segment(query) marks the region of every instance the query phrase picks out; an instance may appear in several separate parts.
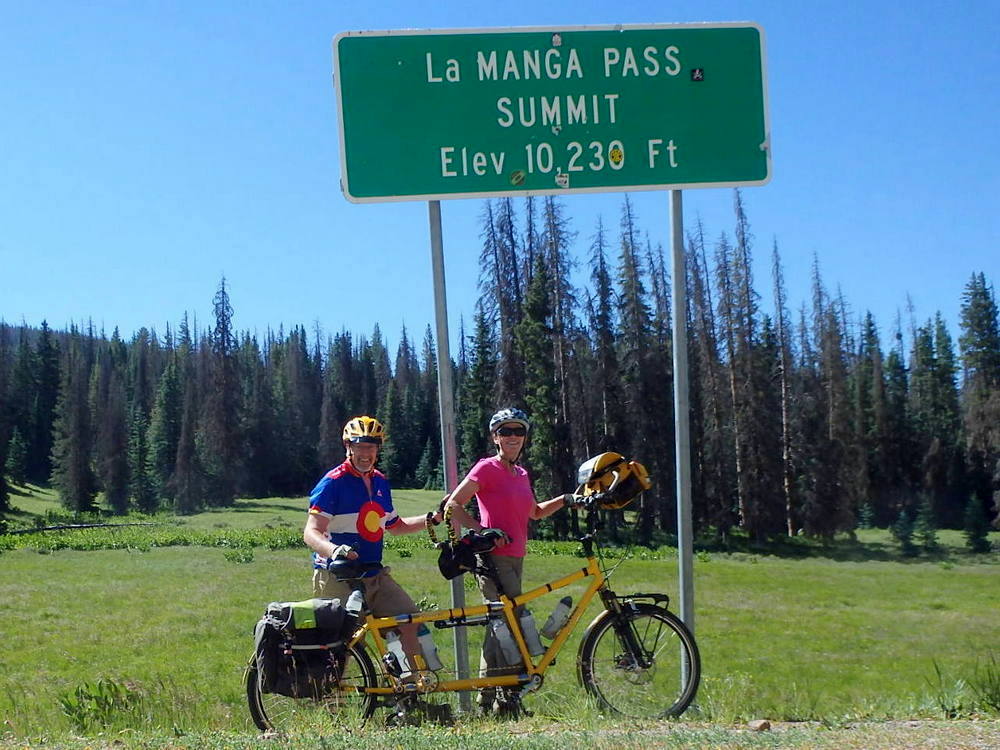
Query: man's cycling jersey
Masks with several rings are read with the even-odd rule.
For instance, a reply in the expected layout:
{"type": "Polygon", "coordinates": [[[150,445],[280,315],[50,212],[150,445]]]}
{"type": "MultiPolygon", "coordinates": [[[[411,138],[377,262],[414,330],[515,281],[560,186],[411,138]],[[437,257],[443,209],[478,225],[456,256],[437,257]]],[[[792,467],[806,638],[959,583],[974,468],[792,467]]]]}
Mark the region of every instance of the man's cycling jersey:
{"type": "MultiPolygon", "coordinates": [[[[372,492],[370,497],[360,472],[347,460],[324,475],[311,492],[309,513],[321,515],[329,519],[328,538],[335,545],[349,545],[357,551],[361,562],[382,562],[384,529],[394,525],[401,520],[393,507],[389,483],[381,472],[374,470],[369,474],[372,492]]],[[[314,552],[313,559],[314,568],[326,569],[328,559],[314,552]]],[[[374,570],[367,575],[375,575],[374,570]]]]}

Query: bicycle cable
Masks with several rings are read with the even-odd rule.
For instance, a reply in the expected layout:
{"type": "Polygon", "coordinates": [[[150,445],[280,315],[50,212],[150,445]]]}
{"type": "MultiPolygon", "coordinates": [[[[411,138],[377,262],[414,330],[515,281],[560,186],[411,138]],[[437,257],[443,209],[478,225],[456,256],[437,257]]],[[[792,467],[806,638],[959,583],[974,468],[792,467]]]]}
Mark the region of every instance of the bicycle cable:
{"type": "MultiPolygon", "coordinates": [[[[608,568],[605,563],[605,556],[603,553],[603,548],[599,541],[595,538],[597,554],[599,565],[605,577],[610,579],[618,567],[630,557],[632,548],[635,544],[635,540],[641,521],[641,509],[637,514],[632,528],[627,538],[628,540],[619,560],[608,568]]],[[[622,514],[624,521],[624,510],[622,514]]]]}

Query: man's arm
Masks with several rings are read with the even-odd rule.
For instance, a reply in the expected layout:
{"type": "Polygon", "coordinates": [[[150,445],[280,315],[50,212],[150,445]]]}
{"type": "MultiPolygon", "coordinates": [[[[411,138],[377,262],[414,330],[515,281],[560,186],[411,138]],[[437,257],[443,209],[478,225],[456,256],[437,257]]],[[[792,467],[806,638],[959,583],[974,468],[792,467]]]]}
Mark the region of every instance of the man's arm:
{"type": "Polygon", "coordinates": [[[358,554],[346,545],[335,545],[329,540],[328,535],[329,518],[318,513],[309,513],[303,533],[303,539],[306,545],[322,557],[332,559],[339,556],[354,560],[358,554]]]}
{"type": "Polygon", "coordinates": [[[426,515],[420,515],[416,516],[406,517],[399,516],[397,522],[391,526],[387,526],[386,530],[395,535],[409,534],[425,530],[426,526],[426,515]]]}

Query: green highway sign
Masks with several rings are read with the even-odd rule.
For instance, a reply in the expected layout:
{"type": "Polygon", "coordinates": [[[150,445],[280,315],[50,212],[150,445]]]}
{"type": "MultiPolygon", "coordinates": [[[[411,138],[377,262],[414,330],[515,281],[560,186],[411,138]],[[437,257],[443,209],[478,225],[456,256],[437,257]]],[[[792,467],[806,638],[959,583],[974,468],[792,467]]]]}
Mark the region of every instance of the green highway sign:
{"type": "Polygon", "coordinates": [[[334,78],[339,119],[342,190],[350,201],[365,202],[653,189],[760,185],[771,177],[763,30],[751,23],[714,24],[363,32],[340,33],[333,42],[334,78]]]}

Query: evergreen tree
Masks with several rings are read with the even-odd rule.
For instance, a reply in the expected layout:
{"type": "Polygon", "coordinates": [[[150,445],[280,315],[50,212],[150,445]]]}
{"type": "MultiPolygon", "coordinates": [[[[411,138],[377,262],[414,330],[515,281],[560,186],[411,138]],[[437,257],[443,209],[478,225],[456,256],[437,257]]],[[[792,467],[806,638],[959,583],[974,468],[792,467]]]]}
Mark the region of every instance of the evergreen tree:
{"type": "Polygon", "coordinates": [[[610,271],[608,267],[606,237],[603,223],[599,219],[591,247],[591,278],[593,294],[588,316],[588,327],[594,352],[595,366],[592,378],[592,392],[598,399],[593,410],[597,418],[597,425],[594,448],[595,452],[610,450],[620,444],[621,436],[616,432],[621,426],[621,399],[618,358],[615,343],[616,317],[616,298],[610,271]]]}
{"type": "Polygon", "coordinates": [[[427,438],[423,451],[420,455],[420,461],[417,465],[417,469],[414,484],[421,489],[430,490],[439,490],[444,493],[444,482],[441,475],[441,465],[440,458],[435,459],[436,450],[435,443],[431,438],[427,438]]]}
{"type": "Polygon", "coordinates": [[[408,443],[411,439],[404,415],[404,400],[394,379],[388,383],[386,398],[379,412],[380,418],[386,430],[386,438],[379,456],[379,467],[396,487],[413,487],[413,479],[407,475],[406,454],[408,443]]]}
{"type": "Polygon", "coordinates": [[[926,493],[922,493],[920,499],[914,524],[914,534],[921,548],[928,553],[935,553],[940,549],[937,537],[937,525],[934,511],[930,496],[926,493]]]}
{"type": "Polygon", "coordinates": [[[127,456],[129,484],[128,482],[129,494],[136,508],[144,513],[151,514],[158,509],[158,497],[154,489],[154,483],[149,471],[148,422],[140,404],[135,404],[130,411],[127,456]]]}
{"type": "MultiPolygon", "coordinates": [[[[353,397],[354,408],[350,412],[349,416],[354,416],[362,414],[376,415],[380,404],[380,399],[384,393],[385,387],[380,389],[375,357],[378,352],[384,353],[384,348],[380,343],[374,347],[365,338],[361,337],[356,348],[354,372],[355,378],[353,385],[355,390],[353,397]]],[[[383,365],[388,368],[387,354],[383,365]]],[[[386,378],[386,387],[389,382],[386,378]]]]}
{"type": "Polygon", "coordinates": [[[70,332],[69,348],[62,370],[60,392],[55,411],[54,436],[52,462],[53,470],[52,483],[65,507],[74,512],[89,512],[95,509],[96,482],[91,466],[92,445],[91,428],[91,415],[88,401],[91,355],[87,339],[74,326],[70,332]]]}
{"type": "Polygon", "coordinates": [[[913,542],[914,526],[913,519],[908,511],[905,509],[901,511],[899,516],[891,528],[891,532],[899,543],[901,551],[904,556],[915,556],[919,550],[913,542]]]}
{"type": "MultiPolygon", "coordinates": [[[[654,403],[650,396],[650,387],[654,378],[651,368],[652,339],[649,307],[639,258],[638,231],[637,222],[631,202],[626,194],[622,209],[618,279],[620,306],[619,360],[624,404],[620,433],[628,436],[626,450],[620,451],[647,464],[655,476],[666,476],[658,472],[659,462],[651,438],[666,422],[654,410],[654,403]]],[[[669,493],[669,485],[658,484],[651,491],[644,494],[639,523],[639,541],[644,544],[650,543],[665,491],[669,493]]]]}
{"type": "Polygon", "coordinates": [[[782,462],[782,491],[785,508],[785,529],[788,536],[793,537],[797,530],[796,508],[797,502],[793,491],[794,481],[792,473],[791,450],[791,403],[792,359],[791,329],[788,309],[786,305],[787,296],[778,246],[775,240],[772,252],[772,275],[774,287],[775,315],[778,375],[780,387],[781,440],[782,462]]]}
{"type": "Polygon", "coordinates": [[[935,506],[941,509],[943,520],[954,524],[961,516],[960,498],[966,494],[960,468],[961,462],[960,446],[958,396],[955,379],[957,366],[952,350],[950,338],[938,314],[937,321],[928,320],[926,324],[916,329],[911,360],[910,404],[913,421],[919,466],[919,486],[931,494],[935,506]]]}
{"type": "MultiPolygon", "coordinates": [[[[440,408],[438,394],[438,370],[435,343],[430,324],[426,327],[422,350],[420,381],[421,398],[419,403],[422,411],[419,434],[425,436],[430,448],[427,457],[429,473],[423,480],[417,479],[418,486],[425,486],[429,482],[433,482],[439,474],[443,476],[441,462],[441,447],[440,408]]],[[[454,389],[457,378],[453,368],[452,377],[454,389]]],[[[421,462],[427,452],[427,447],[421,455],[421,462]]],[[[445,366],[452,367],[450,362],[445,366]]]]}
{"type": "MultiPolygon", "coordinates": [[[[560,480],[557,468],[557,451],[555,429],[558,419],[559,408],[551,324],[553,313],[549,292],[551,281],[547,265],[540,255],[527,292],[522,319],[516,330],[519,348],[523,355],[525,387],[525,405],[531,417],[532,427],[526,450],[536,498],[548,498],[554,496],[560,480]]],[[[566,530],[566,514],[558,514],[552,517],[558,538],[564,537],[566,530]]],[[[522,406],[516,403],[511,406],[522,406]]]]}
{"type": "Polygon", "coordinates": [[[989,525],[983,504],[976,496],[970,496],[967,502],[964,517],[963,531],[967,546],[973,553],[984,553],[991,551],[991,544],[988,538],[989,525]]]}
{"type": "Polygon", "coordinates": [[[375,415],[380,405],[384,402],[392,375],[389,354],[382,337],[380,326],[376,323],[374,327],[371,342],[368,348],[375,385],[374,391],[370,394],[371,400],[367,414],[375,415]]]}
{"type": "Polygon", "coordinates": [[[232,321],[233,312],[224,277],[213,300],[215,326],[208,340],[209,347],[201,359],[205,366],[206,380],[211,386],[204,391],[205,399],[197,436],[198,456],[206,476],[204,490],[209,503],[225,506],[233,505],[242,464],[238,431],[239,411],[239,382],[235,354],[236,344],[232,321]]]}
{"type": "Polygon", "coordinates": [[[490,417],[497,409],[493,394],[493,388],[497,364],[495,343],[492,330],[482,305],[477,305],[474,330],[469,357],[468,372],[462,381],[459,402],[459,420],[463,429],[459,451],[459,475],[463,474],[481,458],[493,453],[488,435],[488,425],[490,417]]]}
{"type": "Polygon", "coordinates": [[[912,457],[916,454],[915,439],[916,431],[913,427],[909,403],[909,375],[905,363],[903,336],[901,325],[897,319],[894,336],[895,344],[885,359],[886,405],[886,441],[884,468],[885,498],[875,505],[876,525],[883,527],[889,526],[901,508],[905,506],[916,485],[916,473],[912,457]]]}
{"type": "MultiPolygon", "coordinates": [[[[7,467],[9,443],[13,427],[12,400],[9,393],[10,378],[9,373],[10,348],[8,339],[10,328],[0,317],[0,466],[7,467]]],[[[9,487],[4,469],[0,471],[0,513],[6,512],[9,508],[9,487]]]]}
{"type": "Polygon", "coordinates": [[[982,497],[993,497],[995,511],[1000,518],[1000,416],[1000,315],[992,285],[988,284],[984,274],[980,273],[972,276],[963,293],[959,342],[963,375],[962,379],[964,442],[971,491],[982,497]]]}
{"type": "Polygon", "coordinates": [[[355,376],[351,337],[349,333],[343,332],[334,337],[328,346],[327,362],[323,380],[322,402],[320,412],[318,462],[321,467],[328,467],[340,462],[344,456],[342,440],[343,427],[351,416],[356,415],[351,388],[355,376]]]}
{"type": "Polygon", "coordinates": [[[172,500],[174,496],[173,474],[176,462],[180,433],[183,404],[183,385],[180,377],[181,367],[178,353],[173,353],[169,359],[157,386],[148,435],[148,458],[146,470],[156,498],[172,500]]]}
{"type": "Polygon", "coordinates": [[[845,485],[845,452],[851,436],[850,408],[845,357],[843,319],[822,284],[818,262],[814,262],[813,277],[812,334],[815,342],[808,348],[813,371],[811,387],[817,390],[812,394],[801,393],[800,398],[811,400],[810,426],[805,439],[809,442],[808,481],[811,486],[809,502],[804,503],[804,527],[808,533],[828,537],[839,531],[853,529],[855,525],[853,509],[860,504],[845,485]]]}
{"type": "Polygon", "coordinates": [[[114,514],[121,515],[127,513],[129,490],[129,470],[127,450],[129,437],[126,415],[126,398],[121,356],[123,352],[110,347],[107,351],[102,353],[93,372],[91,388],[91,412],[97,427],[93,456],[95,471],[107,505],[114,514]]]}
{"type": "Polygon", "coordinates": [[[27,481],[27,461],[28,447],[18,428],[15,427],[8,443],[5,464],[5,470],[9,479],[13,484],[24,485],[27,481]]]}
{"type": "Polygon", "coordinates": [[[60,345],[49,328],[47,323],[44,319],[41,324],[36,350],[36,391],[32,404],[33,414],[30,420],[34,430],[30,437],[25,436],[28,443],[27,470],[29,479],[36,483],[45,483],[52,474],[51,458],[53,441],[53,427],[55,407],[59,395],[60,373],[60,345]]]}
{"type": "MultiPolygon", "coordinates": [[[[563,205],[549,195],[544,201],[543,220],[543,261],[547,268],[549,318],[546,322],[550,330],[557,410],[552,416],[552,442],[551,467],[553,488],[572,486],[575,475],[575,466],[572,459],[572,430],[575,413],[574,402],[570,395],[571,340],[577,327],[576,314],[576,293],[570,281],[574,265],[570,255],[570,246],[576,234],[569,230],[569,221],[565,216],[563,205]]],[[[555,521],[558,533],[563,534],[564,530],[559,527],[566,516],[562,513],[555,521]]],[[[527,386],[524,398],[530,398],[531,388],[527,386]]],[[[528,304],[526,299],[524,309],[527,315],[528,304]]],[[[521,353],[526,361],[528,354],[521,353]]]]}
{"type": "Polygon", "coordinates": [[[151,361],[153,336],[147,328],[141,327],[132,340],[131,344],[128,348],[127,358],[129,393],[129,403],[134,407],[138,406],[147,420],[153,405],[153,400],[155,392],[155,375],[154,366],[151,361]]]}
{"type": "MultiPolygon", "coordinates": [[[[19,329],[17,346],[11,371],[10,392],[10,400],[7,406],[9,428],[6,434],[9,439],[13,429],[17,429],[24,437],[36,435],[35,415],[33,407],[38,394],[36,353],[31,346],[29,329],[23,324],[19,329]]],[[[38,481],[44,481],[45,477],[36,477],[29,466],[29,478],[38,481]]]]}
{"type": "Polygon", "coordinates": [[[175,511],[180,514],[191,514],[196,512],[203,506],[204,492],[203,487],[205,482],[198,456],[196,441],[198,414],[197,386],[193,379],[189,379],[186,385],[184,394],[182,416],[173,476],[173,498],[175,511]]]}
{"type": "Polygon", "coordinates": [[[262,353],[255,337],[245,335],[238,352],[239,370],[241,377],[240,425],[245,461],[245,468],[238,486],[241,495],[249,497],[265,497],[272,494],[278,487],[284,487],[280,479],[287,474],[286,467],[280,463],[285,446],[278,437],[276,396],[273,381],[273,372],[266,367],[262,353]]]}
{"type": "Polygon", "coordinates": [[[734,455],[728,448],[731,430],[728,407],[729,391],[720,352],[719,334],[707,260],[703,226],[699,220],[694,231],[688,238],[688,258],[686,268],[689,279],[689,307],[691,319],[689,340],[692,413],[691,424],[693,514],[705,532],[712,530],[721,541],[725,539],[731,527],[737,523],[735,511],[737,506],[734,455]]]}
{"type": "Polygon", "coordinates": [[[493,203],[487,200],[481,217],[483,245],[480,254],[479,286],[481,293],[479,304],[489,326],[494,329],[497,343],[497,356],[495,394],[499,402],[506,402],[521,395],[522,383],[516,348],[516,339],[513,332],[520,318],[522,303],[522,270],[520,264],[520,252],[512,200],[508,198],[493,203]]]}

